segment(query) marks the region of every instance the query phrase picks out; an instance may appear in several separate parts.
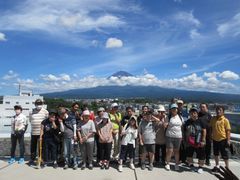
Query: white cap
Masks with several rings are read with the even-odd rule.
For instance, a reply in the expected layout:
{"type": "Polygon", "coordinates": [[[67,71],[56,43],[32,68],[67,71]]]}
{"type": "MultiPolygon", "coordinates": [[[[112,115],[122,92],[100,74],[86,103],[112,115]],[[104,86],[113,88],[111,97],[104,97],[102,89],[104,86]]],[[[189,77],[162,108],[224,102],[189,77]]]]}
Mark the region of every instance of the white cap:
{"type": "Polygon", "coordinates": [[[84,112],[83,110],[83,115],[85,116],[89,116],[90,114],[89,110],[85,110],[84,112]]]}
{"type": "Polygon", "coordinates": [[[111,108],[118,107],[118,104],[117,103],[113,103],[111,106],[111,108]]]}
{"type": "Polygon", "coordinates": [[[164,112],[166,111],[164,106],[163,105],[159,105],[159,109],[158,107],[157,111],[164,112]]]}
{"type": "Polygon", "coordinates": [[[184,104],[183,100],[177,100],[177,104],[184,104]]]}

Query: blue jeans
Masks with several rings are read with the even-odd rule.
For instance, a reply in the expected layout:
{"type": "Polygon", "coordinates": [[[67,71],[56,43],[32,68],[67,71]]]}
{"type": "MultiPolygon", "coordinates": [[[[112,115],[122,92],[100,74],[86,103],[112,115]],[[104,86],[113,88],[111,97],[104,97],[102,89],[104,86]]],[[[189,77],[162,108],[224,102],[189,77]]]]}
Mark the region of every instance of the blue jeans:
{"type": "Polygon", "coordinates": [[[74,140],[71,138],[64,138],[64,152],[65,164],[66,164],[70,165],[72,160],[73,162],[73,164],[76,165],[77,163],[76,159],[76,155],[74,151],[74,140]]]}

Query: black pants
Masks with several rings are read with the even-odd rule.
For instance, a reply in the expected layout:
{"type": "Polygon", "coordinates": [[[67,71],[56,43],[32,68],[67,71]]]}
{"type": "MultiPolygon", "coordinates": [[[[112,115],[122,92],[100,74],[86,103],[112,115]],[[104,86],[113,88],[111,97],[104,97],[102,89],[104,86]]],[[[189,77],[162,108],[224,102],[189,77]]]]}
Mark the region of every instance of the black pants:
{"type": "Polygon", "coordinates": [[[206,140],[206,144],[205,149],[206,160],[210,160],[211,158],[211,147],[212,141],[210,140],[206,140]]]}
{"type": "Polygon", "coordinates": [[[181,144],[179,152],[180,152],[180,162],[181,160],[183,164],[184,162],[185,164],[187,156],[186,152],[186,148],[184,143],[182,140],[181,144]]]}
{"type": "Polygon", "coordinates": [[[40,137],[39,135],[31,135],[31,159],[33,162],[36,158],[37,152],[38,141],[40,137]]]}
{"type": "Polygon", "coordinates": [[[49,139],[44,139],[44,155],[45,153],[44,157],[45,162],[49,162],[50,160],[55,161],[57,160],[57,145],[55,141],[53,140],[55,139],[47,138],[49,139]]]}
{"type": "Polygon", "coordinates": [[[24,158],[25,147],[24,146],[24,133],[21,134],[15,135],[16,134],[11,134],[11,146],[12,144],[11,149],[11,158],[15,158],[15,153],[17,142],[18,140],[20,152],[20,158],[24,158]]]}
{"type": "Polygon", "coordinates": [[[101,161],[100,160],[100,150],[101,150],[99,141],[99,137],[96,133],[95,138],[97,150],[97,162],[101,161]]]}
{"type": "Polygon", "coordinates": [[[165,163],[166,151],[166,145],[165,144],[161,145],[160,144],[156,144],[155,147],[155,160],[156,162],[160,162],[160,149],[161,151],[161,162],[164,163],[165,163]]]}
{"type": "Polygon", "coordinates": [[[127,160],[125,159],[129,156],[130,159],[134,159],[135,152],[134,154],[135,150],[135,147],[134,149],[133,144],[129,144],[127,145],[121,145],[120,158],[122,160],[127,160]]]}
{"type": "Polygon", "coordinates": [[[112,143],[99,143],[100,153],[100,161],[106,160],[109,161],[110,159],[111,151],[112,147],[112,143]]]}

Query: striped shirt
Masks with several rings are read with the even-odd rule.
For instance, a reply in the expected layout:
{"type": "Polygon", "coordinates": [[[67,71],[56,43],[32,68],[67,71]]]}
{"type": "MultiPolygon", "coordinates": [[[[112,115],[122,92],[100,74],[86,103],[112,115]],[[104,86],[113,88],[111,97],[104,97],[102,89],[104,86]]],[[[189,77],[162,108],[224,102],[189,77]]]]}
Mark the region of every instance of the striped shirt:
{"type": "Polygon", "coordinates": [[[33,111],[34,112],[30,113],[29,118],[31,125],[31,134],[34,135],[40,135],[41,126],[41,122],[47,118],[48,118],[48,114],[49,114],[47,110],[43,108],[39,111],[37,109],[33,109],[33,111]]]}

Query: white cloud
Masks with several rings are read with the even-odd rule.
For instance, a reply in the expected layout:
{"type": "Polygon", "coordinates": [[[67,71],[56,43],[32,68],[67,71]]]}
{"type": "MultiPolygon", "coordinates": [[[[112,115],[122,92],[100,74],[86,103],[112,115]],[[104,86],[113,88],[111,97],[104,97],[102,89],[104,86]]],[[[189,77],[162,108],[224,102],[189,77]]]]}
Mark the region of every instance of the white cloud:
{"type": "Polygon", "coordinates": [[[11,70],[9,70],[7,74],[2,77],[3,80],[10,80],[18,77],[19,75],[13,71],[11,70]]]}
{"type": "Polygon", "coordinates": [[[238,80],[239,79],[239,75],[231,71],[227,70],[228,71],[225,71],[220,74],[219,73],[219,77],[220,77],[227,80],[238,80]]]}
{"type": "Polygon", "coordinates": [[[7,41],[5,34],[0,32],[0,41],[7,41]]]}
{"type": "Polygon", "coordinates": [[[106,43],[105,47],[108,48],[120,48],[124,45],[123,44],[122,40],[115,38],[108,38],[106,42],[106,43]]]}
{"type": "Polygon", "coordinates": [[[225,36],[232,36],[234,37],[240,35],[240,13],[237,14],[230,20],[224,23],[218,25],[217,30],[220,36],[224,37],[225,36]]]}
{"type": "Polygon", "coordinates": [[[197,29],[192,29],[190,32],[190,38],[194,40],[195,39],[197,39],[201,37],[201,35],[198,31],[197,29]]]}
{"type": "Polygon", "coordinates": [[[182,64],[182,68],[188,68],[188,65],[186,64],[182,64]]]}
{"type": "MultiPolygon", "coordinates": [[[[34,1],[30,0],[26,0],[18,5],[12,10],[0,14],[0,30],[11,31],[25,31],[29,32],[34,31],[40,31],[45,32],[49,35],[58,38],[64,38],[68,40],[67,42],[69,42],[69,39],[74,39],[79,42],[79,41],[84,40],[89,41],[88,35],[84,34],[89,31],[100,32],[102,31],[107,32],[111,32],[113,28],[118,28],[122,26],[127,24],[123,18],[119,16],[120,12],[127,12],[134,13],[138,11],[137,5],[132,2],[116,0],[90,0],[92,1],[84,0],[79,1],[77,0],[36,0],[34,1]]],[[[2,33],[2,40],[4,37],[2,33]]],[[[91,44],[91,41],[87,43],[91,44]]]]}
{"type": "Polygon", "coordinates": [[[174,0],[174,2],[181,3],[183,1],[181,0],[174,0]]]}
{"type": "Polygon", "coordinates": [[[198,20],[195,16],[194,18],[193,11],[189,12],[182,11],[184,12],[178,12],[178,13],[174,15],[174,19],[175,19],[181,23],[185,23],[186,25],[190,25],[189,24],[196,27],[199,27],[201,24],[200,20],[198,20]]]}
{"type": "Polygon", "coordinates": [[[67,74],[61,74],[58,76],[56,76],[52,74],[45,75],[43,74],[39,76],[41,77],[41,78],[46,81],[71,81],[71,79],[69,75],[67,74]]]}
{"type": "Polygon", "coordinates": [[[167,88],[183,89],[199,91],[226,92],[232,93],[232,92],[236,91],[237,87],[233,84],[217,78],[220,77],[218,72],[206,72],[201,76],[197,75],[196,73],[186,76],[180,78],[164,79],[159,79],[154,75],[149,73],[137,76],[129,77],[119,77],[101,78],[93,76],[93,75],[80,78],[80,77],[76,76],[73,78],[66,74],[54,75],[51,74],[47,75],[41,75],[43,81],[38,82],[31,79],[17,80],[26,87],[36,90],[40,92],[49,92],[64,91],[72,89],[90,88],[94,87],[103,86],[124,86],[128,85],[139,86],[157,86],[167,88]]]}

